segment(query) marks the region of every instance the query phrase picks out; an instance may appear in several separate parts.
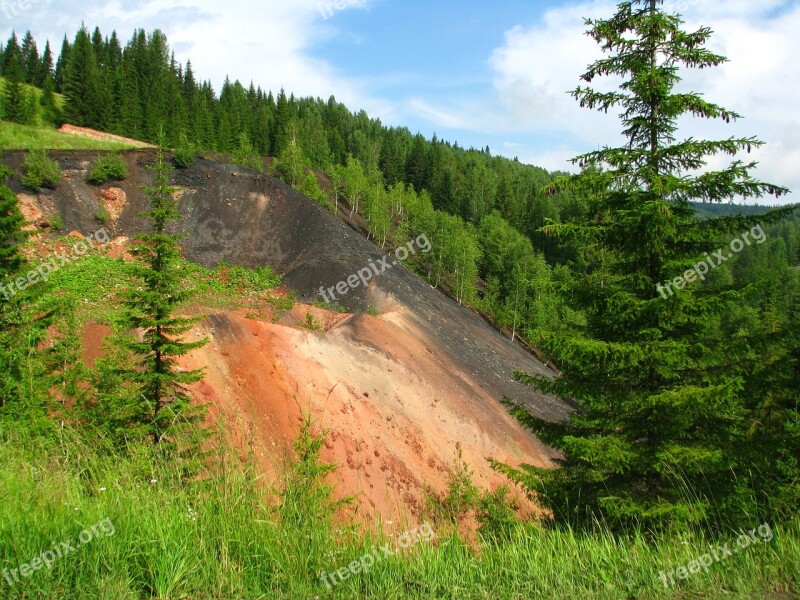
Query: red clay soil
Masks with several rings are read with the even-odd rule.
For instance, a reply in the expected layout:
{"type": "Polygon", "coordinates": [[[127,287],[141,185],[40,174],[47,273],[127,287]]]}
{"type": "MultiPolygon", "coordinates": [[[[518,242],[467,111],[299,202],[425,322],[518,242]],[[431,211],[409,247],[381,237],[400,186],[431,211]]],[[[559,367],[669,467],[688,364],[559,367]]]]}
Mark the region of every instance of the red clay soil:
{"type": "MultiPolygon", "coordinates": [[[[331,329],[315,331],[258,317],[250,311],[211,311],[187,336],[188,341],[207,337],[210,343],[180,361],[182,369],[206,368],[206,377],[192,388],[194,400],[210,405],[209,424],[220,422],[243,460],[250,450],[263,472],[273,479],[281,473],[300,427],[302,414],[311,412],[317,431],[328,431],[323,458],[340,466],[330,481],[336,485],[336,497],[356,496],[351,515],[361,522],[403,525],[421,519],[426,485],[438,493],[444,491],[459,451],[465,464],[473,471],[473,482],[481,488],[494,489],[507,481],[489,468],[487,457],[518,465],[552,466],[547,449],[522,430],[499,403],[486,395],[471,377],[460,371],[418,337],[401,311],[377,317],[366,315],[342,315],[299,304],[292,311],[298,323],[310,312],[317,323],[328,323],[331,329]]],[[[89,322],[84,332],[84,359],[90,367],[102,353],[109,327],[89,322]]],[[[537,508],[518,495],[523,512],[534,513],[537,508]]]]}
{"type": "Polygon", "coordinates": [[[488,468],[487,456],[516,465],[523,462],[540,466],[551,465],[547,450],[521,429],[500,404],[483,392],[478,384],[410,332],[402,312],[378,317],[358,315],[345,318],[327,331],[314,331],[255,318],[246,311],[218,312],[211,313],[192,333],[191,340],[207,336],[211,342],[181,364],[186,368],[207,367],[206,378],[193,388],[195,400],[209,404],[215,419],[221,418],[243,455],[249,447],[266,472],[278,475],[300,425],[302,412],[310,412],[318,428],[329,432],[324,458],[341,466],[333,478],[339,495],[357,495],[355,513],[363,522],[377,518],[397,522],[420,517],[426,483],[439,493],[444,490],[459,448],[479,487],[494,488],[506,481],[488,468]]]}

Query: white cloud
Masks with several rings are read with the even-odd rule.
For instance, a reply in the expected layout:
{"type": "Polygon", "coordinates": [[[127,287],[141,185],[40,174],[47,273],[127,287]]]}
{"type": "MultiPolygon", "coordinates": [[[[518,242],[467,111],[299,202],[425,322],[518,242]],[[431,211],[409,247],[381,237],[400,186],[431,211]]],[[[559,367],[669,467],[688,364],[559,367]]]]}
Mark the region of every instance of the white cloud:
{"type": "MultiPolygon", "coordinates": [[[[742,114],[745,118],[732,126],[693,121],[682,122],[681,136],[726,137],[756,135],[767,143],[766,147],[753,153],[751,158],[761,163],[756,176],[800,191],[800,128],[798,84],[800,80],[800,4],[783,0],[738,0],[722,3],[705,0],[668,0],[668,5],[677,6],[686,16],[688,28],[709,25],[715,31],[710,48],[730,58],[730,62],[720,68],[686,73],[682,87],[703,93],[707,100],[721,104],[742,114]]],[[[489,63],[494,73],[494,98],[485,98],[471,106],[460,106],[461,114],[428,105],[432,121],[438,112],[447,112],[450,121],[467,123],[473,131],[526,134],[535,139],[527,150],[512,149],[520,158],[548,168],[568,169],[567,159],[602,146],[618,144],[620,126],[615,114],[603,115],[581,108],[567,93],[583,83],[579,79],[589,64],[602,56],[598,46],[585,33],[584,18],[608,17],[614,13],[616,1],[597,0],[557,7],[546,12],[538,23],[529,27],[517,26],[506,32],[504,43],[492,53],[489,63]],[[541,152],[541,139],[554,138],[572,140],[541,152]]],[[[597,80],[592,85],[597,89],[612,89],[614,82],[597,80]]]]}
{"type": "Polygon", "coordinates": [[[9,32],[14,25],[18,31],[30,28],[38,39],[48,37],[58,50],[65,31],[71,37],[83,22],[92,27],[99,26],[105,35],[116,29],[124,44],[136,28],[159,29],[165,32],[179,61],[191,60],[198,77],[211,80],[218,91],[226,75],[247,85],[252,81],[266,89],[278,90],[282,87],[299,96],[318,96],[326,99],[332,94],[354,110],[365,109],[373,116],[388,119],[395,115],[391,103],[371,93],[369,82],[340,76],[328,61],[313,58],[311,44],[338,34],[336,18],[340,10],[357,10],[368,8],[368,0],[333,0],[330,8],[327,0],[229,0],[223,2],[212,0],[147,0],[143,2],[128,0],[89,0],[85,2],[53,3],[34,7],[21,14],[5,27],[9,32]]]}

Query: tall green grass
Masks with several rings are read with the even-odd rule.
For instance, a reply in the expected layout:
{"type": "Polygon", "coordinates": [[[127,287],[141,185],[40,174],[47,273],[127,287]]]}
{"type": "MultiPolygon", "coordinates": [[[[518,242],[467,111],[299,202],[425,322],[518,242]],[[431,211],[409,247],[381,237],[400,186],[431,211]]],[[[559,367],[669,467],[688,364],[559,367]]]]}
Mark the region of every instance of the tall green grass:
{"type": "Polygon", "coordinates": [[[6,429],[0,449],[0,569],[15,569],[61,541],[76,540],[83,529],[106,518],[113,522],[114,536],[101,536],[11,587],[0,577],[0,598],[133,598],[459,598],[788,598],[800,594],[800,527],[796,521],[772,524],[774,540],[754,545],[667,590],[657,573],[684,565],[706,552],[710,542],[697,533],[652,540],[640,533],[622,537],[547,529],[534,524],[519,525],[508,542],[471,547],[446,525],[435,524],[436,540],[420,543],[329,589],[319,577],[320,571],[333,572],[386,543],[398,551],[395,537],[358,532],[354,527],[326,525],[314,517],[315,509],[309,506],[308,518],[284,522],[279,506],[283,484],[268,481],[227,458],[228,452],[219,451],[216,466],[204,481],[179,485],[177,473],[155,460],[146,445],[119,456],[64,430],[60,441],[46,447],[14,438],[6,429]]]}

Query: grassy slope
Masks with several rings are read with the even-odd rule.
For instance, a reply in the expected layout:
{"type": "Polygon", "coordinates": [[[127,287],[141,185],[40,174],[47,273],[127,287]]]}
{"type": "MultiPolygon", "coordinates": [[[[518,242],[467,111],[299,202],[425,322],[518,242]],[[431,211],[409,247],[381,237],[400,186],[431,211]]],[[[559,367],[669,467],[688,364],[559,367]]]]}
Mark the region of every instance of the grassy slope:
{"type": "Polygon", "coordinates": [[[74,135],[62,133],[50,127],[42,126],[27,126],[1,121],[0,126],[0,148],[7,150],[24,150],[37,149],[60,150],[123,150],[132,149],[133,146],[115,142],[94,140],[74,135]]]}
{"type": "MultiPolygon", "coordinates": [[[[369,572],[355,574],[330,591],[319,578],[320,571],[331,573],[385,544],[397,551],[397,538],[366,537],[347,527],[329,528],[312,516],[283,526],[275,509],[275,486],[242,469],[235,458],[203,483],[176,485],[169,469],[150,460],[145,447],[122,457],[98,450],[96,437],[89,443],[64,428],[48,449],[38,440],[28,444],[0,422],[0,569],[16,569],[61,542],[77,542],[80,531],[109,518],[114,535],[102,535],[45,568],[11,585],[0,576],[1,598],[106,598],[120,600],[149,597],[206,599],[253,598],[548,598],[771,598],[773,592],[800,594],[800,523],[771,523],[776,537],[770,543],[759,543],[669,589],[659,580],[659,573],[685,565],[708,551],[709,543],[698,534],[672,535],[653,542],[639,535],[617,538],[604,534],[586,535],[545,529],[534,524],[519,525],[506,543],[470,548],[447,523],[434,523],[435,541],[412,545],[408,552],[376,564],[369,572]]],[[[92,255],[59,270],[49,282],[53,292],[79,299],[80,318],[113,322],[118,305],[113,298],[124,275],[124,263],[92,255]]],[[[267,272],[226,271],[223,275],[187,265],[192,280],[198,283],[202,301],[237,302],[275,286],[276,280],[267,272]]]]}
{"type": "MultiPolygon", "coordinates": [[[[0,121],[0,149],[7,150],[47,149],[54,150],[125,150],[133,148],[133,146],[114,142],[100,141],[93,140],[73,135],[64,134],[41,122],[41,111],[37,109],[36,122],[33,126],[26,126],[0,121]]],[[[41,96],[41,90],[33,86],[25,85],[26,91],[33,92],[36,97],[36,107],[40,107],[38,103],[41,96]]],[[[62,109],[65,101],[62,95],[56,93],[56,104],[62,109]]],[[[0,76],[0,90],[5,88],[5,79],[0,76]]]]}

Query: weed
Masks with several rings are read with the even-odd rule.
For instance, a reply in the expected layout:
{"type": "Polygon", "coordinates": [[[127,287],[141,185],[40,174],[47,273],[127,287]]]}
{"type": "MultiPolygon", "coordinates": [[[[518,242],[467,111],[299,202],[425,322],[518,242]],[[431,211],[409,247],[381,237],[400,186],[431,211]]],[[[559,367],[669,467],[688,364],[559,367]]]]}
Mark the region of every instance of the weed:
{"type": "Polygon", "coordinates": [[[322,329],[322,327],[316,320],[310,312],[306,312],[305,327],[311,330],[318,331],[322,329]]]}

